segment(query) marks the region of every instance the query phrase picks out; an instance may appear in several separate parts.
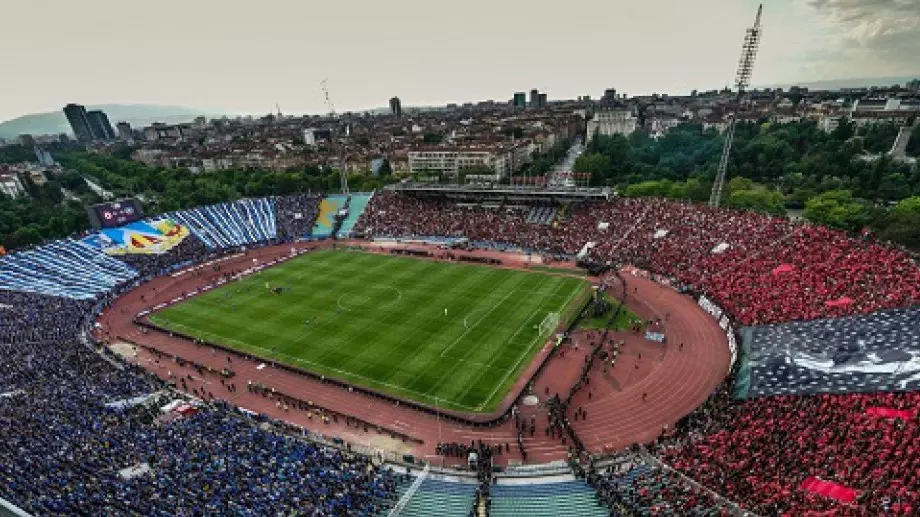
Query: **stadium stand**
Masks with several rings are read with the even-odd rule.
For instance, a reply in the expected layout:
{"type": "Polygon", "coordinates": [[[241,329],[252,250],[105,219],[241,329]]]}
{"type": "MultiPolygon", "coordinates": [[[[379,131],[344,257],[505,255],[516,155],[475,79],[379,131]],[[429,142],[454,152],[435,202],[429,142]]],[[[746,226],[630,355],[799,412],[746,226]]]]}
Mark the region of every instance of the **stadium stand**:
{"type": "Polygon", "coordinates": [[[291,241],[308,237],[319,213],[319,205],[321,196],[314,194],[298,194],[287,196],[280,196],[275,198],[275,218],[277,225],[277,238],[282,241],[291,241]]]}
{"type": "Polygon", "coordinates": [[[265,426],[265,419],[254,421],[223,405],[203,406],[193,415],[164,420],[160,408],[163,400],[180,397],[142,370],[122,364],[80,343],[79,333],[92,308],[89,302],[2,291],[4,323],[11,310],[33,315],[32,331],[0,326],[0,433],[0,495],[34,515],[205,515],[376,514],[394,502],[396,477],[370,464],[369,460],[298,439],[265,426]],[[153,402],[134,405],[123,403],[139,397],[153,402]]]}
{"type": "Polygon", "coordinates": [[[662,445],[658,454],[669,464],[709,488],[760,515],[807,515],[811,512],[833,512],[820,515],[916,515],[920,498],[920,447],[920,427],[917,416],[920,392],[843,395],[789,396],[755,398],[740,404],[729,403],[721,410],[702,414],[700,426],[710,430],[704,435],[693,433],[662,445]],[[811,491],[815,480],[836,490],[829,491],[834,497],[811,491]]]}
{"type": "Polygon", "coordinates": [[[718,501],[707,490],[691,485],[678,475],[644,459],[639,455],[629,454],[618,460],[617,464],[607,467],[603,472],[590,474],[588,482],[596,488],[598,500],[609,507],[613,515],[633,515],[640,516],[663,515],[697,516],[717,516],[734,514],[729,507],[718,501]]]}
{"type": "Polygon", "coordinates": [[[320,204],[319,211],[315,224],[312,230],[312,235],[316,237],[323,238],[331,236],[335,228],[337,213],[346,205],[347,197],[343,195],[331,195],[323,199],[320,204]]]}
{"type": "MultiPolygon", "coordinates": [[[[429,477],[424,479],[403,510],[400,515],[410,517],[425,517],[435,515],[447,517],[467,517],[473,507],[476,485],[467,482],[440,480],[429,477]]],[[[410,484],[405,484],[397,494],[401,497],[410,484]]]]}
{"type": "Polygon", "coordinates": [[[750,379],[744,384],[747,388],[741,395],[790,395],[895,391],[920,391],[920,308],[883,311],[868,315],[771,325],[742,329],[742,336],[746,360],[739,374],[739,380],[750,379]]]}
{"type": "Polygon", "coordinates": [[[79,299],[91,299],[131,280],[137,276],[137,272],[124,263],[109,257],[99,251],[79,241],[65,239],[0,258],[0,289],[30,292],[79,299]]]}
{"type": "Polygon", "coordinates": [[[338,237],[345,237],[349,236],[358,220],[365,210],[373,195],[372,193],[351,193],[348,204],[349,213],[343,222],[341,228],[338,233],[338,237]]]}
{"type": "Polygon", "coordinates": [[[551,517],[564,515],[595,516],[600,517],[609,515],[608,509],[597,502],[594,490],[583,482],[579,481],[555,482],[541,482],[536,479],[534,483],[522,484],[508,484],[501,482],[490,488],[491,503],[490,516],[495,517],[551,517]]]}
{"type": "Polygon", "coordinates": [[[675,278],[683,284],[708,293],[740,324],[753,325],[871,313],[886,308],[907,307],[920,304],[920,265],[903,251],[831,230],[759,214],[659,199],[616,199],[609,202],[586,202],[570,208],[569,221],[557,228],[552,225],[529,224],[521,210],[456,204],[445,200],[424,200],[393,191],[376,194],[356,228],[367,235],[378,237],[467,237],[471,242],[498,248],[514,247],[573,257],[588,242],[597,242],[587,258],[598,263],[627,264],[675,278]]]}
{"type": "Polygon", "coordinates": [[[160,253],[146,254],[128,254],[114,255],[113,258],[123,262],[138,272],[139,276],[143,279],[151,278],[182,266],[199,262],[203,260],[212,253],[194,234],[190,234],[174,247],[160,253]]]}
{"type": "MultiPolygon", "coordinates": [[[[752,399],[737,402],[722,392],[690,419],[691,424],[653,446],[654,458],[635,453],[579,482],[481,487],[425,478],[403,515],[469,515],[481,495],[491,498],[491,515],[601,515],[606,507],[612,515],[728,515],[725,497],[760,515],[916,515],[920,506],[920,424],[918,382],[920,309],[904,309],[920,304],[920,268],[910,254],[865,238],[763,215],[655,199],[620,199],[569,205],[560,225],[556,208],[471,204],[421,199],[388,190],[364,199],[354,195],[341,233],[362,232],[373,237],[427,237],[461,239],[496,249],[515,248],[571,257],[592,241],[588,259],[602,263],[628,264],[665,275],[712,298],[737,324],[750,325],[744,332],[752,399]]],[[[329,237],[346,198],[303,195],[234,201],[169,214],[193,233],[160,253],[112,255],[86,241],[66,239],[0,258],[0,495],[35,515],[383,515],[406,489],[406,480],[362,457],[297,438],[262,417],[247,416],[222,403],[188,399],[144,371],[120,361],[83,338],[92,316],[131,283],[237,246],[297,238],[309,232],[329,237]],[[191,415],[162,417],[166,400],[196,406],[191,415]]]]}
{"type": "Polygon", "coordinates": [[[212,205],[171,213],[169,217],[185,225],[210,248],[226,248],[270,241],[276,237],[274,198],[262,198],[258,199],[244,199],[237,201],[212,205]]]}

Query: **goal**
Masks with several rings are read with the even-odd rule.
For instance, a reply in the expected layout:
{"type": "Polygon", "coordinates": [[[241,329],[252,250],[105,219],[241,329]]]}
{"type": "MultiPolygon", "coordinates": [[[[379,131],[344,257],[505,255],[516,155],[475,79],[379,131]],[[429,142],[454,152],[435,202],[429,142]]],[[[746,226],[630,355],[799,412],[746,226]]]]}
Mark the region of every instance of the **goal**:
{"type": "Polygon", "coordinates": [[[560,317],[558,312],[549,312],[540,324],[538,328],[540,336],[545,336],[551,334],[558,326],[560,317]]]}

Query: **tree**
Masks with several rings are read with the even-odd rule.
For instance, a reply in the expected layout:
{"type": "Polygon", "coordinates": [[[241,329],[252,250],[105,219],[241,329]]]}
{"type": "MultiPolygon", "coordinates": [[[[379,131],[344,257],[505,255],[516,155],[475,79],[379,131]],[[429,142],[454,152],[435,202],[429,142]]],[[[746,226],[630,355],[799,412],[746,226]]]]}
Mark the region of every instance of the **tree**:
{"type": "Polygon", "coordinates": [[[915,196],[899,203],[882,220],[877,229],[879,237],[886,240],[894,241],[916,250],[920,250],[920,196],[915,196]]]}
{"type": "Polygon", "coordinates": [[[911,133],[910,139],[907,145],[906,152],[907,155],[915,157],[920,157],[920,124],[916,124],[911,133]]]}
{"type": "Polygon", "coordinates": [[[388,176],[392,174],[392,168],[390,162],[387,158],[384,158],[382,163],[378,171],[378,176],[388,176]]]}
{"type": "Polygon", "coordinates": [[[762,186],[745,190],[732,190],[728,198],[727,205],[735,208],[781,214],[784,212],[784,197],[781,193],[770,190],[762,186]]]}
{"type": "Polygon", "coordinates": [[[428,132],[423,135],[423,143],[428,144],[434,145],[442,143],[443,137],[441,134],[433,132],[428,132]]]}
{"type": "Polygon", "coordinates": [[[870,216],[867,204],[862,200],[854,198],[851,192],[845,189],[826,192],[808,200],[805,204],[804,216],[809,220],[816,223],[836,228],[854,231],[860,230],[868,224],[870,216]]]}
{"type": "Polygon", "coordinates": [[[597,186],[604,185],[610,170],[610,158],[600,153],[594,153],[592,154],[583,154],[577,158],[573,167],[574,172],[586,173],[590,174],[590,183],[597,186]]]}

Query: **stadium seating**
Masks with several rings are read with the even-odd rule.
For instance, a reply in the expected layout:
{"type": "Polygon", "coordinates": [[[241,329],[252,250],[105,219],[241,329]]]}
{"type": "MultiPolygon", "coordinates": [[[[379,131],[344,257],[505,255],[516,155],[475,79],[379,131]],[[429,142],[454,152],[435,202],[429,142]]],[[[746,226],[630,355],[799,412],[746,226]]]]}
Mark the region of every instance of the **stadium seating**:
{"type": "Polygon", "coordinates": [[[277,226],[277,236],[280,241],[291,241],[309,236],[318,214],[321,196],[314,194],[298,194],[287,196],[280,196],[275,198],[275,219],[277,226]]]}
{"type": "Polygon", "coordinates": [[[198,414],[162,420],[160,408],[164,401],[181,396],[164,390],[165,384],[137,368],[104,357],[79,342],[78,336],[92,308],[92,302],[0,291],[0,444],[0,495],[35,516],[82,515],[126,516],[131,515],[369,515],[379,513],[395,501],[396,479],[392,474],[371,466],[369,460],[330,449],[273,430],[264,419],[251,419],[222,404],[200,408],[198,414]],[[30,330],[7,324],[9,319],[30,316],[30,330]],[[136,397],[143,397],[148,403],[118,408],[136,397]],[[122,475],[124,469],[134,469],[134,477],[122,475]]]}
{"type": "Polygon", "coordinates": [[[65,239],[0,258],[0,289],[30,292],[79,299],[92,299],[136,277],[137,272],[125,264],[106,255],[100,251],[79,241],[65,239]]]}
{"type": "Polygon", "coordinates": [[[581,481],[558,482],[542,482],[538,480],[532,484],[508,484],[501,482],[489,488],[492,503],[490,513],[491,517],[551,517],[569,515],[576,515],[588,517],[594,516],[601,517],[609,515],[609,510],[597,502],[594,490],[581,481]]]}
{"type": "MultiPolygon", "coordinates": [[[[633,265],[666,275],[711,297],[746,329],[751,400],[721,400],[718,411],[702,411],[693,418],[693,434],[681,432],[653,447],[653,455],[701,485],[761,515],[917,515],[920,498],[920,435],[918,377],[920,309],[899,309],[920,304],[920,269],[912,255],[872,240],[764,215],[655,199],[620,199],[572,205],[561,219],[555,207],[461,205],[443,200],[422,200],[390,191],[369,196],[353,195],[341,235],[360,230],[372,236],[462,238],[482,246],[533,250],[570,257],[592,241],[591,260],[633,265]],[[818,489],[827,485],[856,498],[843,504],[818,489]]],[[[83,343],[81,333],[102,303],[135,280],[161,274],[177,265],[200,261],[225,248],[301,237],[312,230],[315,235],[330,236],[345,198],[299,195],[221,203],[170,214],[194,234],[162,254],[110,256],[83,241],[64,239],[0,258],[0,495],[36,515],[201,515],[384,514],[408,485],[393,473],[371,466],[369,460],[291,437],[260,418],[249,418],[219,403],[170,422],[158,422],[160,400],[120,409],[111,404],[166,391],[166,384],[83,343]],[[152,469],[131,479],[119,475],[118,470],[146,464],[152,469]]],[[[491,515],[726,515],[724,502],[646,456],[629,454],[620,467],[590,474],[587,486],[579,482],[492,486],[491,515]]],[[[411,499],[403,515],[470,515],[477,486],[427,478],[411,499]]]]}
{"type": "Polygon", "coordinates": [[[261,198],[257,199],[244,199],[237,201],[206,206],[172,213],[169,217],[185,225],[210,248],[226,248],[270,241],[276,237],[274,198],[261,198]]]}
{"type": "Polygon", "coordinates": [[[627,454],[621,459],[619,464],[609,467],[602,473],[592,474],[588,480],[597,490],[599,500],[609,506],[614,515],[626,515],[647,516],[656,515],[711,516],[730,515],[726,505],[718,501],[709,493],[702,489],[692,486],[676,474],[646,461],[638,455],[627,454]]]}
{"type": "Polygon", "coordinates": [[[601,263],[628,264],[675,278],[686,285],[706,292],[741,324],[753,325],[869,313],[886,308],[908,307],[920,303],[920,265],[904,251],[850,236],[840,232],[760,214],[659,199],[617,199],[610,201],[591,201],[572,207],[564,225],[527,224],[528,214],[514,208],[461,205],[444,200],[426,200],[395,192],[385,192],[375,196],[355,228],[371,236],[392,237],[427,236],[468,238],[471,242],[501,248],[517,248],[573,257],[588,241],[597,243],[587,258],[601,263]]]}
{"type": "Polygon", "coordinates": [[[331,236],[335,228],[336,218],[336,214],[346,205],[347,197],[343,195],[331,195],[323,199],[320,204],[319,213],[312,231],[312,236],[323,238],[331,236]]]}
{"type": "MultiPolygon", "coordinates": [[[[430,478],[424,479],[403,510],[400,515],[411,517],[426,517],[434,515],[448,517],[467,517],[472,509],[474,504],[476,485],[471,483],[438,480],[430,478]]],[[[409,486],[407,484],[399,494],[401,496],[409,486]]]]}
{"type": "Polygon", "coordinates": [[[678,438],[676,443],[663,445],[657,453],[668,463],[709,488],[760,515],[806,515],[810,512],[834,512],[823,515],[917,515],[920,498],[920,447],[920,425],[917,412],[920,405],[920,392],[871,394],[763,397],[728,406],[726,410],[707,413],[700,425],[713,430],[704,436],[678,438]],[[811,479],[820,479],[860,493],[855,501],[842,504],[833,498],[805,490],[803,485],[811,479]]]}
{"type": "Polygon", "coordinates": [[[343,222],[342,226],[338,233],[338,237],[346,237],[350,235],[355,225],[370,201],[373,194],[361,193],[351,193],[348,204],[349,213],[343,222]]]}
{"type": "Polygon", "coordinates": [[[526,217],[525,222],[533,224],[550,224],[555,220],[558,210],[558,208],[554,206],[536,206],[531,208],[526,217]]]}

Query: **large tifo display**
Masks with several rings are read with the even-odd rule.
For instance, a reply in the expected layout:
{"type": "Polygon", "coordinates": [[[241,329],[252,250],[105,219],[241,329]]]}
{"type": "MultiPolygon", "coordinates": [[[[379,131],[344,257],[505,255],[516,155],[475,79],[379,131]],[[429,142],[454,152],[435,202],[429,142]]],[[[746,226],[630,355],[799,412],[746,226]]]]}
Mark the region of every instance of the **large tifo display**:
{"type": "Polygon", "coordinates": [[[123,200],[93,205],[87,208],[90,222],[95,229],[114,228],[139,220],[143,218],[143,212],[141,204],[137,199],[131,198],[123,200]]]}
{"type": "Polygon", "coordinates": [[[138,221],[116,228],[104,228],[100,231],[84,238],[81,242],[96,248],[109,255],[146,254],[159,254],[168,251],[182,242],[189,234],[188,228],[168,218],[162,217],[143,221],[138,221]]]}

